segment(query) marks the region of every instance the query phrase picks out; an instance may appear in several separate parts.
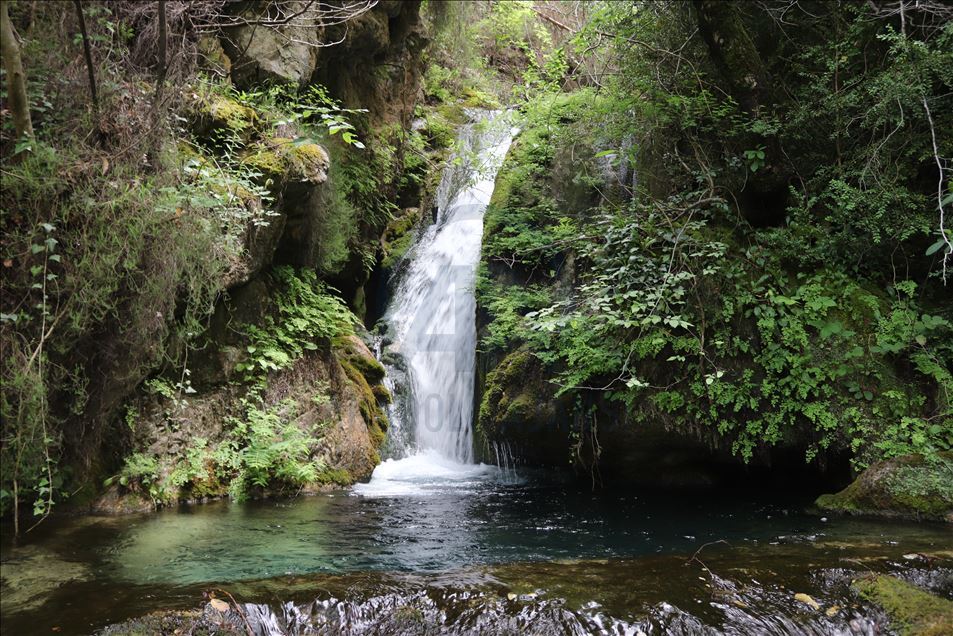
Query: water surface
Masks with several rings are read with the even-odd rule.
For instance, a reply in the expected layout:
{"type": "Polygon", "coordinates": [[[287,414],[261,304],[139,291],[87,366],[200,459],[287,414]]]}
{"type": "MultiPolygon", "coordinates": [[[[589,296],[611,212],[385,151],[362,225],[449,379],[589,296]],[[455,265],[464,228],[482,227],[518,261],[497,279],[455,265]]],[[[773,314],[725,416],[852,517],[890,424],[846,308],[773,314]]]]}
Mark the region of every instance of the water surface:
{"type": "Polygon", "coordinates": [[[513,475],[483,464],[459,466],[448,460],[425,456],[384,463],[373,483],[346,490],[293,500],[199,505],[140,516],[56,519],[37,529],[24,545],[3,542],[3,625],[60,627],[63,633],[88,633],[107,624],[156,609],[197,606],[203,589],[222,585],[249,595],[242,600],[287,600],[327,596],[331,587],[356,604],[378,592],[403,595],[412,590],[439,588],[490,590],[495,603],[511,588],[524,595],[542,587],[576,609],[588,603],[611,605],[615,616],[630,619],[650,610],[649,601],[698,605],[691,586],[666,587],[667,571],[677,563],[689,582],[709,575],[690,559],[701,548],[705,564],[717,563],[722,575],[770,558],[806,581],[820,568],[857,568],[859,562],[902,563],[903,553],[953,553],[948,526],[818,518],[801,512],[804,501],[796,497],[779,503],[777,492],[769,497],[746,492],[688,495],[587,491],[540,474],[513,475]],[[643,605],[615,601],[621,591],[640,592],[643,605]]]}

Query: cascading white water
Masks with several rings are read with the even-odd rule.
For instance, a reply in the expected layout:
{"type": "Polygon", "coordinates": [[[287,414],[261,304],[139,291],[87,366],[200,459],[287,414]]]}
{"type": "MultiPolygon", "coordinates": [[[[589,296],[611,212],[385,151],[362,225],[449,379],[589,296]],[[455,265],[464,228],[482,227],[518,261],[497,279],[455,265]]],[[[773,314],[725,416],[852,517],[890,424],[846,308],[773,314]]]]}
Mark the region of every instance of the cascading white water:
{"type": "Polygon", "coordinates": [[[357,490],[362,493],[391,492],[394,480],[445,479],[450,475],[474,476],[473,456],[472,421],[476,339],[474,286],[482,239],[483,217],[492,194],[494,181],[514,134],[503,112],[475,113],[473,122],[462,127],[458,142],[459,148],[444,171],[437,195],[437,213],[433,223],[426,229],[411,252],[386,317],[391,353],[401,356],[406,366],[406,398],[403,410],[399,406],[391,411],[395,436],[410,424],[414,432],[411,443],[403,449],[403,458],[390,460],[376,470],[371,483],[357,490]]]}

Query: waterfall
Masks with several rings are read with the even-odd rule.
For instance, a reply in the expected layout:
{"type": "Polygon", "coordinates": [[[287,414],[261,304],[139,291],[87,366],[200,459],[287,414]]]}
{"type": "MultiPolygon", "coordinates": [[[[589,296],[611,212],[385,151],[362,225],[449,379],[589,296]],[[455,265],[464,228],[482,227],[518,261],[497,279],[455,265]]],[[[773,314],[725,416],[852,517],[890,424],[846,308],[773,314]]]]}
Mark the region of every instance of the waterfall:
{"type": "MultiPolygon", "coordinates": [[[[421,455],[444,466],[473,464],[472,420],[476,338],[474,289],[482,239],[483,217],[493,191],[495,178],[514,135],[505,112],[473,112],[473,121],[461,127],[456,150],[443,172],[436,199],[438,204],[432,220],[407,256],[385,317],[388,344],[382,356],[390,378],[398,398],[391,410],[390,454],[396,459],[419,459],[405,463],[419,465],[421,455]]],[[[381,467],[373,479],[393,474],[394,466],[381,467]]]]}

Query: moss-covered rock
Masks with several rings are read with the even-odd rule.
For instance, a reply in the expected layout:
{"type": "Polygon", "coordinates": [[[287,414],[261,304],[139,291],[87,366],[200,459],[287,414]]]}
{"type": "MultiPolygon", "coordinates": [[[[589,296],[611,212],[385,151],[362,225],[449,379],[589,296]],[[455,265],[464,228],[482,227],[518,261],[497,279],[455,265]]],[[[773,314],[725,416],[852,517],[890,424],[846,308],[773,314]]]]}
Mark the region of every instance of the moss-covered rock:
{"type": "Polygon", "coordinates": [[[953,633],[953,601],[928,593],[895,577],[886,575],[873,575],[853,581],[853,588],[865,599],[882,607],[891,620],[891,624],[901,636],[945,636],[953,633]]]}
{"type": "MultiPolygon", "coordinates": [[[[331,486],[345,486],[369,477],[379,460],[378,451],[387,429],[387,419],[380,405],[376,380],[373,389],[364,375],[346,359],[357,359],[358,343],[369,358],[371,353],[356,338],[329,351],[314,351],[268,376],[258,398],[249,400],[247,386],[236,383],[200,386],[195,394],[184,394],[166,382],[157,382],[131,406],[127,423],[133,431],[133,456],[142,458],[138,468],[131,468],[128,461],[121,474],[109,480],[113,485],[91,506],[96,512],[113,513],[137,512],[182,501],[198,502],[234,494],[241,477],[226,458],[232,445],[245,443],[240,431],[252,417],[272,417],[278,430],[299,430],[308,441],[308,455],[300,461],[314,462],[320,469],[305,483],[297,484],[293,491],[316,492],[331,486]],[[253,404],[257,415],[249,414],[247,404],[253,404]]],[[[255,496],[290,493],[280,482],[244,494],[255,496]]],[[[371,364],[362,364],[375,377],[371,364]]]]}
{"type": "Polygon", "coordinates": [[[556,398],[554,385],[548,383],[540,363],[527,349],[519,349],[508,354],[486,375],[480,401],[477,422],[478,437],[488,444],[504,442],[512,447],[524,462],[535,464],[564,466],[568,457],[567,450],[570,440],[571,405],[565,396],[556,398]]]}
{"type": "Polygon", "coordinates": [[[838,493],[821,495],[816,502],[817,506],[825,511],[837,513],[944,520],[953,522],[953,453],[946,452],[929,459],[919,455],[909,455],[873,464],[862,473],[848,486],[838,493]]]}
{"type": "Polygon", "coordinates": [[[387,271],[391,271],[407,252],[413,243],[415,236],[414,229],[420,221],[422,216],[420,208],[407,208],[399,216],[389,223],[383,234],[382,245],[384,255],[380,265],[387,271]]]}
{"type": "Polygon", "coordinates": [[[226,137],[237,137],[245,141],[249,140],[260,124],[260,120],[255,110],[237,101],[220,93],[209,93],[201,95],[195,94],[188,110],[188,115],[193,133],[197,139],[212,139],[226,137]]]}
{"type": "Polygon", "coordinates": [[[355,479],[351,475],[349,471],[343,468],[328,468],[320,471],[317,482],[322,485],[327,485],[348,486],[354,483],[355,479]]]}
{"type": "Polygon", "coordinates": [[[357,393],[360,412],[376,451],[384,443],[389,422],[382,406],[386,402],[385,394],[389,396],[389,392],[381,383],[385,374],[384,368],[376,359],[364,343],[356,336],[348,336],[336,342],[336,356],[341,367],[357,393]]]}
{"type": "Polygon", "coordinates": [[[326,182],[330,161],[328,153],[322,146],[309,142],[299,143],[290,138],[273,137],[253,145],[243,159],[244,164],[261,173],[263,182],[269,181],[278,186],[282,186],[293,183],[303,183],[320,184],[326,182]]]}

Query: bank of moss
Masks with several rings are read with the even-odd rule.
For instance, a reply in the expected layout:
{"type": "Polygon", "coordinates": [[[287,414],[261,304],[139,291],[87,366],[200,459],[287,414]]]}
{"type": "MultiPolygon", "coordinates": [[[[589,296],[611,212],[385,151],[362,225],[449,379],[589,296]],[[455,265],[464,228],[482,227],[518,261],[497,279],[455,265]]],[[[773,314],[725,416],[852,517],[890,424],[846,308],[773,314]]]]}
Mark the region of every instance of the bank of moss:
{"type": "Polygon", "coordinates": [[[200,137],[221,141],[227,138],[237,138],[247,141],[263,123],[254,109],[219,91],[211,91],[200,94],[196,92],[187,112],[193,131],[200,137]]]}
{"type": "Polygon", "coordinates": [[[953,521],[953,453],[946,452],[929,459],[919,455],[909,455],[873,464],[862,473],[849,485],[838,493],[821,495],[815,504],[824,511],[847,514],[904,517],[953,521]]]}
{"type": "Polygon", "coordinates": [[[272,137],[253,145],[243,159],[244,164],[260,172],[265,180],[280,184],[308,182],[317,184],[325,182],[330,164],[330,159],[326,150],[317,144],[308,142],[298,143],[294,139],[282,137],[272,137]]]}
{"type": "Polygon", "coordinates": [[[892,627],[902,636],[946,636],[953,633],[953,601],[928,593],[895,577],[887,575],[873,575],[854,581],[853,588],[865,599],[882,607],[890,618],[892,627]]]}
{"type": "Polygon", "coordinates": [[[408,208],[399,216],[389,223],[384,232],[382,243],[383,251],[381,266],[385,271],[392,271],[394,267],[404,256],[413,244],[416,234],[413,230],[420,221],[422,216],[420,208],[408,208]]]}
{"type": "Polygon", "coordinates": [[[487,374],[479,408],[478,423],[481,432],[492,437],[501,425],[508,424],[533,427],[553,425],[557,406],[552,385],[548,383],[539,363],[529,350],[519,349],[506,355],[498,365],[487,374]]]}
{"type": "Polygon", "coordinates": [[[355,480],[347,469],[341,468],[327,468],[318,472],[316,483],[327,486],[327,485],[348,486],[353,484],[355,480]]]}

